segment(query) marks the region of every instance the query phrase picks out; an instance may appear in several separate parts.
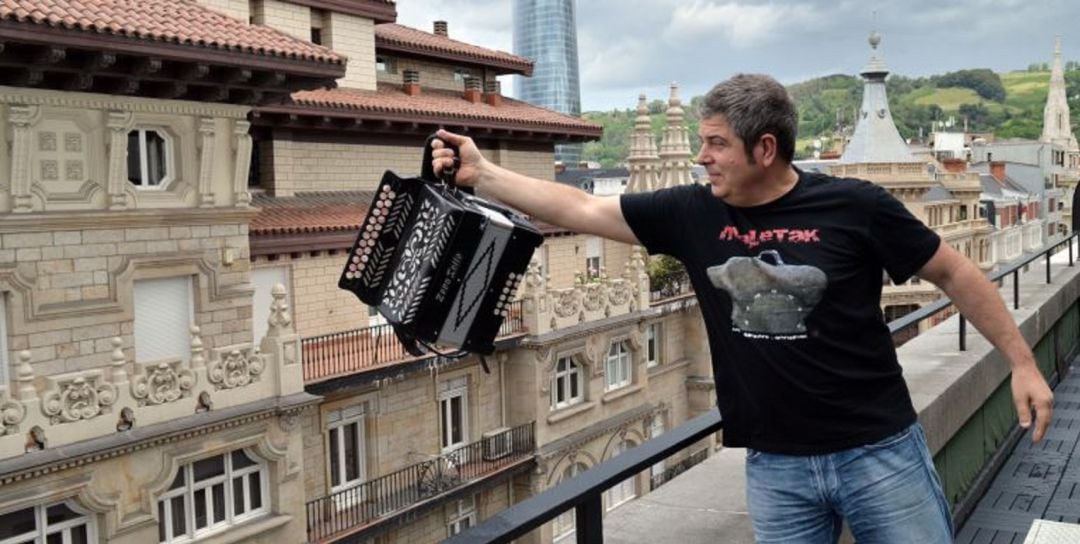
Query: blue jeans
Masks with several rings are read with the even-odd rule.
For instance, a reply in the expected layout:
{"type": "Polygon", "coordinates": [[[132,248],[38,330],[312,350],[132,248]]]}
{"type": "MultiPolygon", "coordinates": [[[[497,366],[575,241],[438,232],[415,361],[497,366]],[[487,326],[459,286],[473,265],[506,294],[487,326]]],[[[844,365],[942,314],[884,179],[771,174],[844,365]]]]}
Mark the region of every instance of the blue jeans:
{"type": "Polygon", "coordinates": [[[747,500],[756,540],[760,543],[836,543],[841,533],[842,521],[846,520],[858,544],[931,544],[952,542],[951,514],[932,461],[922,427],[917,423],[907,429],[877,443],[823,455],[795,456],[747,450],[746,466],[747,500]]]}

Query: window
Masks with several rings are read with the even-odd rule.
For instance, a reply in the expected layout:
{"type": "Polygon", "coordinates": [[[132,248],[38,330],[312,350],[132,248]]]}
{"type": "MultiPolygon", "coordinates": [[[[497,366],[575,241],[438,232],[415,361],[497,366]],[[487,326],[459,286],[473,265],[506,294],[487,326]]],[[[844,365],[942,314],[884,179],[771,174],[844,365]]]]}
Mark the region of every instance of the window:
{"type": "Polygon", "coordinates": [[[322,37],[322,29],[320,28],[312,27],[310,30],[310,39],[311,43],[318,45],[322,45],[323,42],[322,37]]]}
{"type": "Polygon", "coordinates": [[[272,302],[272,290],[275,285],[280,284],[286,288],[286,302],[292,310],[289,276],[288,266],[277,266],[279,267],[253,269],[251,273],[251,282],[254,287],[252,317],[253,340],[257,346],[267,332],[272,302]]]}
{"type": "Polygon", "coordinates": [[[441,429],[441,445],[443,450],[452,450],[464,445],[468,436],[467,431],[467,377],[461,377],[456,379],[444,381],[440,385],[439,397],[441,429]]]}
{"type": "MultiPolygon", "coordinates": [[[[636,497],[636,476],[631,476],[617,484],[606,492],[607,504],[607,510],[610,511],[627,502],[636,497]]],[[[611,459],[633,447],[633,443],[627,440],[621,440],[615,447],[612,452],[611,459]]]]}
{"type": "MultiPolygon", "coordinates": [[[[650,438],[655,439],[664,433],[665,429],[664,417],[662,413],[656,413],[653,417],[650,426],[650,438]]],[[[666,469],[666,463],[663,458],[651,467],[651,476],[655,477],[663,474],[666,469]]]]}
{"type": "MultiPolygon", "coordinates": [[[[555,518],[554,525],[554,541],[556,544],[574,542],[575,540],[576,521],[574,508],[570,508],[555,518]]],[[[572,479],[587,470],[586,466],[580,463],[574,463],[566,468],[563,472],[560,482],[572,479]]]]}
{"type": "Polygon", "coordinates": [[[381,55],[376,56],[376,68],[377,72],[391,74],[396,73],[396,64],[393,58],[381,55]]]}
{"type": "Polygon", "coordinates": [[[365,463],[364,410],[362,405],[358,405],[329,412],[327,417],[328,425],[327,445],[331,480],[331,493],[357,485],[366,479],[365,463]]]}
{"type": "Polygon", "coordinates": [[[630,353],[626,341],[619,341],[617,342],[612,342],[609,351],[605,364],[605,369],[607,389],[610,390],[629,385],[631,381],[631,368],[630,353]]]}
{"type": "Polygon", "coordinates": [[[138,129],[128,132],[127,170],[129,183],[143,189],[163,188],[172,178],[172,141],[163,130],[155,129],[138,129]]]}
{"type": "Polygon", "coordinates": [[[54,504],[34,506],[11,512],[0,514],[0,544],[25,544],[35,543],[58,544],[91,544],[97,542],[94,517],[72,503],[62,502],[54,504]]]}
{"type": "Polygon", "coordinates": [[[602,259],[602,240],[597,237],[591,237],[587,240],[586,247],[586,276],[589,278],[599,278],[603,264],[602,259]]]}
{"type": "Polygon", "coordinates": [[[455,82],[461,83],[465,82],[466,78],[472,77],[472,71],[466,68],[457,68],[454,72],[454,78],[455,82]]]}
{"type": "Polygon", "coordinates": [[[647,367],[652,367],[657,366],[660,362],[660,323],[650,323],[646,329],[646,361],[647,367]]]}
{"type": "Polygon", "coordinates": [[[169,489],[158,502],[158,517],[159,541],[163,543],[189,542],[206,535],[222,531],[232,525],[268,512],[267,469],[244,450],[237,450],[229,453],[200,460],[181,467],[169,489]]]}
{"type": "Polygon", "coordinates": [[[583,374],[580,366],[571,357],[563,357],[558,360],[552,380],[551,389],[551,408],[555,410],[577,404],[584,400],[583,389],[583,374]]]}
{"type": "Polygon", "coordinates": [[[455,502],[448,516],[448,536],[454,536],[475,525],[476,524],[475,497],[469,497],[455,502]]]}
{"type": "Polygon", "coordinates": [[[143,280],[134,281],[134,335],[136,360],[142,362],[175,357],[186,358],[190,357],[190,328],[193,322],[193,303],[190,276],[143,280]]]}

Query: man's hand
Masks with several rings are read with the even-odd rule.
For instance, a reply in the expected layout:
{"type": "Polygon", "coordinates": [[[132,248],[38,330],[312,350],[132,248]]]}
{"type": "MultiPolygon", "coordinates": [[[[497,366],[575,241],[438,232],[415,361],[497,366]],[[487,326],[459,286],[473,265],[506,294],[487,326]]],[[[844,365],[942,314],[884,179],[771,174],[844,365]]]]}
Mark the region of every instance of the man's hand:
{"type": "Polygon", "coordinates": [[[1044,436],[1051,420],[1053,395],[1047,383],[1035,365],[1026,365],[1019,368],[1014,368],[1012,373],[1011,386],[1014,402],[1018,413],[1020,426],[1025,429],[1031,426],[1033,416],[1032,409],[1034,409],[1034,419],[1035,425],[1032,436],[1034,442],[1040,441],[1044,436]]]}
{"type": "Polygon", "coordinates": [[[437,133],[438,138],[432,142],[433,155],[432,166],[437,176],[445,169],[457,168],[455,176],[455,184],[470,187],[476,187],[480,180],[482,171],[487,163],[471,138],[456,134],[440,129],[437,133]],[[446,146],[444,142],[451,144],[459,149],[460,157],[455,157],[454,151],[446,146]]]}

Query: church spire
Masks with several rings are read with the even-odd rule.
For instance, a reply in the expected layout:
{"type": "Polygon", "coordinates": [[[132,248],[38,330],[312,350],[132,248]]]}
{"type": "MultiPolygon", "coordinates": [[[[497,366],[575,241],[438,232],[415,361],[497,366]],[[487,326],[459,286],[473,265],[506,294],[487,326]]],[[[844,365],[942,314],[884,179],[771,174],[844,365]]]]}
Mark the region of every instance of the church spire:
{"type": "Polygon", "coordinates": [[[885,80],[889,72],[877,49],[881,42],[881,36],[874,30],[868,40],[871,47],[871,57],[861,73],[865,81],[862,103],[853,135],[840,160],[841,163],[884,163],[917,162],[898,132],[889,108],[886,90],[885,80]]]}
{"type": "Polygon", "coordinates": [[[634,132],[631,137],[630,147],[628,159],[629,169],[629,177],[627,185],[627,192],[643,192],[657,189],[657,168],[659,161],[651,126],[651,122],[645,94],[640,94],[638,103],[634,132]]]}
{"type": "Polygon", "coordinates": [[[1061,37],[1057,36],[1054,43],[1054,56],[1051,73],[1050,86],[1044,112],[1043,129],[1040,141],[1059,144],[1065,146],[1070,150],[1077,150],[1077,141],[1071,129],[1070,114],[1066,96],[1066,88],[1063,71],[1061,49],[1061,37]]]}
{"type": "Polygon", "coordinates": [[[684,112],[681,106],[681,100],[678,95],[678,85],[673,82],[670,87],[669,106],[667,110],[667,125],[664,130],[659,154],[661,162],[661,167],[659,183],[660,187],[669,187],[694,184],[691,172],[693,161],[689,140],[689,134],[684,122],[684,112]]]}

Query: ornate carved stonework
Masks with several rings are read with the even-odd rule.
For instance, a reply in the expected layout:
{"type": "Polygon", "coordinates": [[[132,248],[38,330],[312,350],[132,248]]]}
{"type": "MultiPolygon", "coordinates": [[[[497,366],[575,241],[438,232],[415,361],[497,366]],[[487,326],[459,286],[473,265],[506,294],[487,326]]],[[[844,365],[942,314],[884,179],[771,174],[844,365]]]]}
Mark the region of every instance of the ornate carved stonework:
{"type": "Polygon", "coordinates": [[[106,382],[99,370],[56,380],[42,398],[42,412],[49,417],[52,424],[67,423],[91,419],[108,411],[117,398],[116,386],[106,382]]]}
{"type": "Polygon", "coordinates": [[[158,405],[172,402],[189,395],[196,382],[196,376],[190,369],[181,368],[182,362],[178,360],[170,362],[163,362],[156,365],[148,365],[144,367],[143,372],[135,377],[131,386],[132,396],[139,400],[139,406],[158,405]]]}
{"type": "Polygon", "coordinates": [[[576,289],[571,288],[552,292],[553,300],[553,309],[557,317],[566,318],[575,315],[579,310],[579,303],[576,289]]]}
{"type": "Polygon", "coordinates": [[[26,411],[23,405],[16,401],[4,397],[0,397],[0,436],[16,433],[19,430],[18,425],[25,419],[26,411]]]}
{"type": "Polygon", "coordinates": [[[216,390],[232,389],[245,386],[258,380],[265,368],[264,357],[255,350],[251,348],[247,349],[233,349],[218,360],[211,361],[208,365],[208,380],[215,385],[216,390]]]}
{"type": "Polygon", "coordinates": [[[599,283],[594,283],[584,285],[584,292],[582,298],[582,305],[586,311],[595,312],[603,309],[605,301],[604,285],[599,283]]]}

